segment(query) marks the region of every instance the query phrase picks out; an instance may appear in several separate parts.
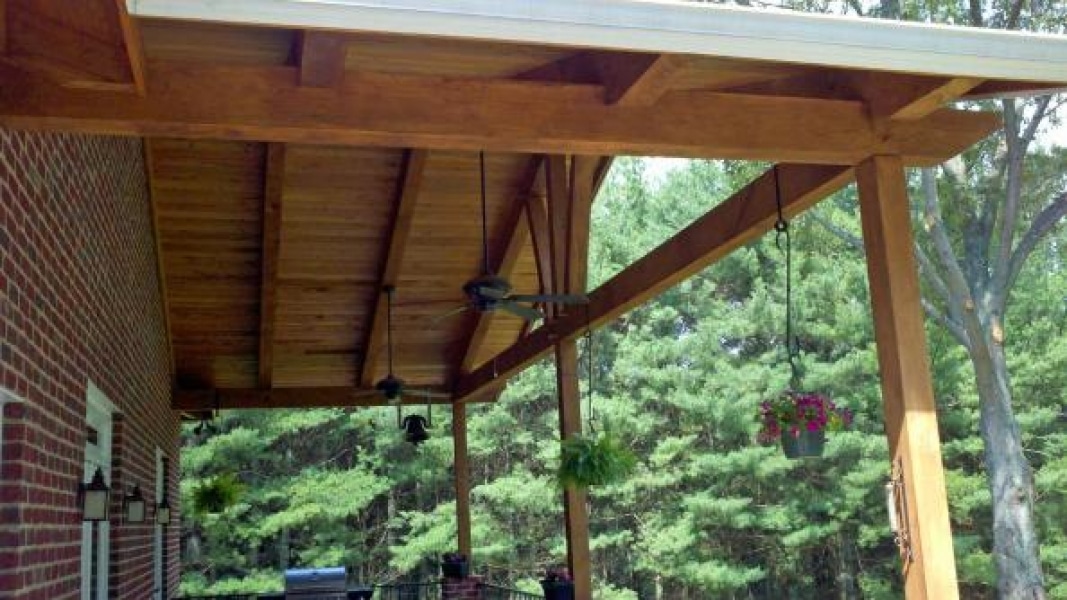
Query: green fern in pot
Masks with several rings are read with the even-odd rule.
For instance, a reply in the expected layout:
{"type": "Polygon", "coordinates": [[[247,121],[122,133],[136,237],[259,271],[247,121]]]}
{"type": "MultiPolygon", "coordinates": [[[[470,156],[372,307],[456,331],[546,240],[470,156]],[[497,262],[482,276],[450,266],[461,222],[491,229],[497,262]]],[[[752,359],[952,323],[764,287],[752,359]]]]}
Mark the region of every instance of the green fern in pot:
{"type": "Polygon", "coordinates": [[[594,485],[606,485],[623,480],[632,473],[636,465],[636,458],[632,452],[610,433],[605,432],[601,434],[571,436],[561,442],[560,461],[557,477],[561,486],[582,488],[594,485]]]}

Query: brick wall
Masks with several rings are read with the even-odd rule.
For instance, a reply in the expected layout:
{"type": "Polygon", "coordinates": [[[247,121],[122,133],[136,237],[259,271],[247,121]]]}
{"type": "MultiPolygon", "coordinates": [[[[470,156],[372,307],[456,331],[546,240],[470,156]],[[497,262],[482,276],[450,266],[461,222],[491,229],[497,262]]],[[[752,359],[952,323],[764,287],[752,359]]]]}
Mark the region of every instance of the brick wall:
{"type": "MultiPolygon", "coordinates": [[[[10,401],[4,406],[0,471],[0,599],[50,600],[78,598],[80,583],[81,518],[75,493],[83,468],[87,382],[92,381],[117,406],[112,454],[111,584],[112,598],[145,600],[151,597],[153,524],[133,525],[122,522],[121,494],[137,482],[151,505],[155,503],[155,447],[160,447],[177,466],[178,420],[169,409],[170,369],[150,207],[140,141],[136,139],[12,132],[0,129],[0,389],[10,401]]],[[[171,526],[168,537],[168,579],[173,590],[177,580],[178,532],[171,526]]],[[[171,500],[178,498],[176,471],[173,467],[168,487],[171,500]]]]}
{"type": "Polygon", "coordinates": [[[461,579],[457,578],[444,578],[442,584],[442,600],[481,600],[483,597],[481,585],[483,579],[478,576],[469,576],[471,577],[461,579]]]}

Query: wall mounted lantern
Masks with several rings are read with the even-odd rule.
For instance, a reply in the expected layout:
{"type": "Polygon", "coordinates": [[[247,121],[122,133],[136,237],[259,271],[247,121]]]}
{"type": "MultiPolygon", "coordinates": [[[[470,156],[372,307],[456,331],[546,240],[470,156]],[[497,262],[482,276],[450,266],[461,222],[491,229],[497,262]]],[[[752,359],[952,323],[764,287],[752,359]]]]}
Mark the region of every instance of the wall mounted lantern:
{"type": "Polygon", "coordinates": [[[131,492],[124,496],[123,502],[125,517],[127,523],[144,523],[146,519],[146,501],[142,494],[138,484],[135,484],[131,492]]]}
{"type": "Polygon", "coordinates": [[[161,525],[168,525],[171,520],[171,508],[166,497],[164,497],[156,507],[155,516],[155,523],[161,525]]]}
{"type": "Polygon", "coordinates": [[[79,486],[79,499],[83,515],[83,521],[107,521],[109,516],[109,500],[110,488],[106,482],[101,468],[98,466],[89,484],[83,482],[79,486]]]}

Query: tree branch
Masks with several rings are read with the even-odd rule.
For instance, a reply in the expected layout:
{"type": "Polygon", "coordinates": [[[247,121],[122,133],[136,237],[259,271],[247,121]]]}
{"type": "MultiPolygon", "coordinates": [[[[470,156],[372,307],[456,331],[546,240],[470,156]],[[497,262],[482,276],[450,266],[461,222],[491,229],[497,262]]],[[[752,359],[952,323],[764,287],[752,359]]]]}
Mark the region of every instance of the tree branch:
{"type": "Polygon", "coordinates": [[[1036,216],[1028,230],[1012,254],[1008,271],[1007,290],[1013,286],[1026,260],[1036,247],[1037,243],[1051,231],[1067,214],[1067,191],[1057,197],[1036,216]]]}
{"type": "Polygon", "coordinates": [[[940,211],[936,177],[932,168],[923,168],[922,173],[922,189],[924,201],[924,227],[932,242],[939,262],[946,277],[945,282],[952,296],[958,300],[963,306],[974,305],[970,289],[965,275],[952,248],[940,211]]]}
{"type": "Polygon", "coordinates": [[[970,349],[970,341],[966,331],[962,325],[953,321],[929,302],[926,298],[921,298],[922,305],[927,315],[943,327],[962,345],[966,348],[970,349]]]}

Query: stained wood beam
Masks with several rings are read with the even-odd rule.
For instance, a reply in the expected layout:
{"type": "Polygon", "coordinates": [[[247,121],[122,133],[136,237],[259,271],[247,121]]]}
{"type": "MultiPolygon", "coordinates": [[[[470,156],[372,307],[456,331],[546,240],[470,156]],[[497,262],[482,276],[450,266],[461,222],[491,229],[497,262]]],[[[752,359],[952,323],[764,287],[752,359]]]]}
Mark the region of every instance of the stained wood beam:
{"type": "Polygon", "coordinates": [[[278,143],[267,144],[267,151],[265,160],[261,247],[260,316],[258,362],[258,383],[261,388],[271,388],[273,383],[275,326],[277,307],[278,269],[281,240],[282,204],[285,182],[285,145],[278,143]]]}
{"type": "Polygon", "coordinates": [[[941,78],[926,76],[898,75],[889,78],[864,73],[852,76],[852,84],[867,102],[873,118],[903,121],[913,121],[921,119],[940,109],[946,104],[959,100],[982,83],[982,79],[962,77],[954,78],[941,78]]]}
{"type": "MultiPolygon", "coordinates": [[[[487,386],[508,378],[546,354],[560,341],[578,338],[588,327],[597,328],[636,307],[720,259],[735,249],[770,230],[775,220],[776,210],[773,172],[767,172],[641,259],[590,293],[588,308],[544,325],[456,383],[453,400],[462,402],[479,393],[487,386]]],[[[783,206],[787,214],[794,215],[847,184],[853,176],[850,166],[780,165],[783,206]]]]}
{"type": "Polygon", "coordinates": [[[153,149],[153,142],[152,138],[145,138],[142,150],[145,163],[145,171],[148,185],[152,223],[152,229],[158,280],[158,289],[161,299],[162,314],[165,331],[169,371],[172,380],[176,375],[174,344],[171,323],[170,304],[165,267],[158,201],[158,194],[156,186],[156,166],[153,149]]]}
{"type": "Polygon", "coordinates": [[[343,80],[348,43],[348,39],[340,34],[320,31],[306,30],[301,32],[299,44],[299,82],[301,86],[325,88],[334,88],[343,80]]]}
{"type": "Polygon", "coordinates": [[[114,0],[119,24],[122,34],[122,40],[125,49],[134,90],[141,96],[146,95],[147,90],[146,86],[145,59],[140,31],[137,24],[128,12],[126,0],[114,0]]]}
{"type": "Polygon", "coordinates": [[[902,519],[907,523],[912,557],[902,556],[906,598],[951,600],[959,597],[947,498],[937,423],[937,409],[933,394],[926,343],[918,273],[913,253],[912,227],[903,162],[898,157],[876,156],[860,164],[857,169],[861,217],[875,327],[886,426],[890,453],[903,475],[903,491],[908,509],[902,519]]]}
{"type": "Polygon", "coordinates": [[[472,552],[471,519],[470,492],[471,487],[468,454],[466,404],[452,404],[452,428],[454,451],[453,469],[456,498],[457,540],[457,547],[459,552],[470,557],[472,552]]]}
{"type": "MultiPolygon", "coordinates": [[[[522,249],[529,237],[529,228],[523,227],[526,202],[538,175],[542,170],[543,157],[535,156],[530,159],[520,187],[520,197],[512,199],[509,211],[502,223],[503,236],[495,236],[504,241],[491,251],[491,259],[496,262],[490,265],[494,273],[506,279],[510,279],[522,249]]],[[[472,370],[495,320],[496,311],[480,312],[475,318],[475,323],[468,332],[457,374],[462,375],[472,370]]]]}
{"type": "MultiPolygon", "coordinates": [[[[303,387],[299,388],[276,388],[270,389],[248,388],[218,389],[178,389],[173,392],[172,406],[174,410],[190,412],[223,409],[290,408],[338,407],[371,407],[389,405],[379,391],[371,388],[333,387],[303,387]]],[[[416,406],[426,404],[427,400],[421,396],[404,397],[404,403],[416,406]]],[[[450,400],[446,398],[430,398],[432,404],[450,404],[450,400]]],[[[476,403],[492,398],[491,393],[482,398],[471,400],[476,403]]]]}
{"type": "Polygon", "coordinates": [[[604,89],[604,100],[608,105],[629,106],[652,106],[671,88],[672,81],[686,65],[686,60],[682,57],[662,54],[636,56],[603,55],[597,58],[597,66],[604,89]]]}
{"type": "Polygon", "coordinates": [[[428,152],[424,150],[406,150],[402,161],[394,203],[394,209],[385,256],[379,276],[379,291],[374,300],[375,304],[363,346],[363,359],[360,368],[361,385],[370,386],[374,383],[378,359],[385,341],[388,299],[383,289],[389,286],[395,287],[403,264],[404,254],[410,235],[411,227],[427,161],[428,152]]]}
{"type": "Polygon", "coordinates": [[[825,164],[853,164],[875,153],[901,154],[909,164],[930,165],[954,156],[999,127],[999,119],[993,114],[941,110],[921,120],[893,122],[886,130],[876,130],[862,102],[752,96],[677,90],[652,107],[629,107],[625,110],[603,104],[599,86],[516,81],[492,81],[366,73],[353,74],[333,90],[299,87],[292,67],[205,66],[193,64],[151,63],[147,96],[65,89],[31,74],[0,66],[0,77],[11,84],[0,87],[0,126],[117,135],[151,135],[325,144],[610,155],[623,154],[790,161],[825,164]]]}

